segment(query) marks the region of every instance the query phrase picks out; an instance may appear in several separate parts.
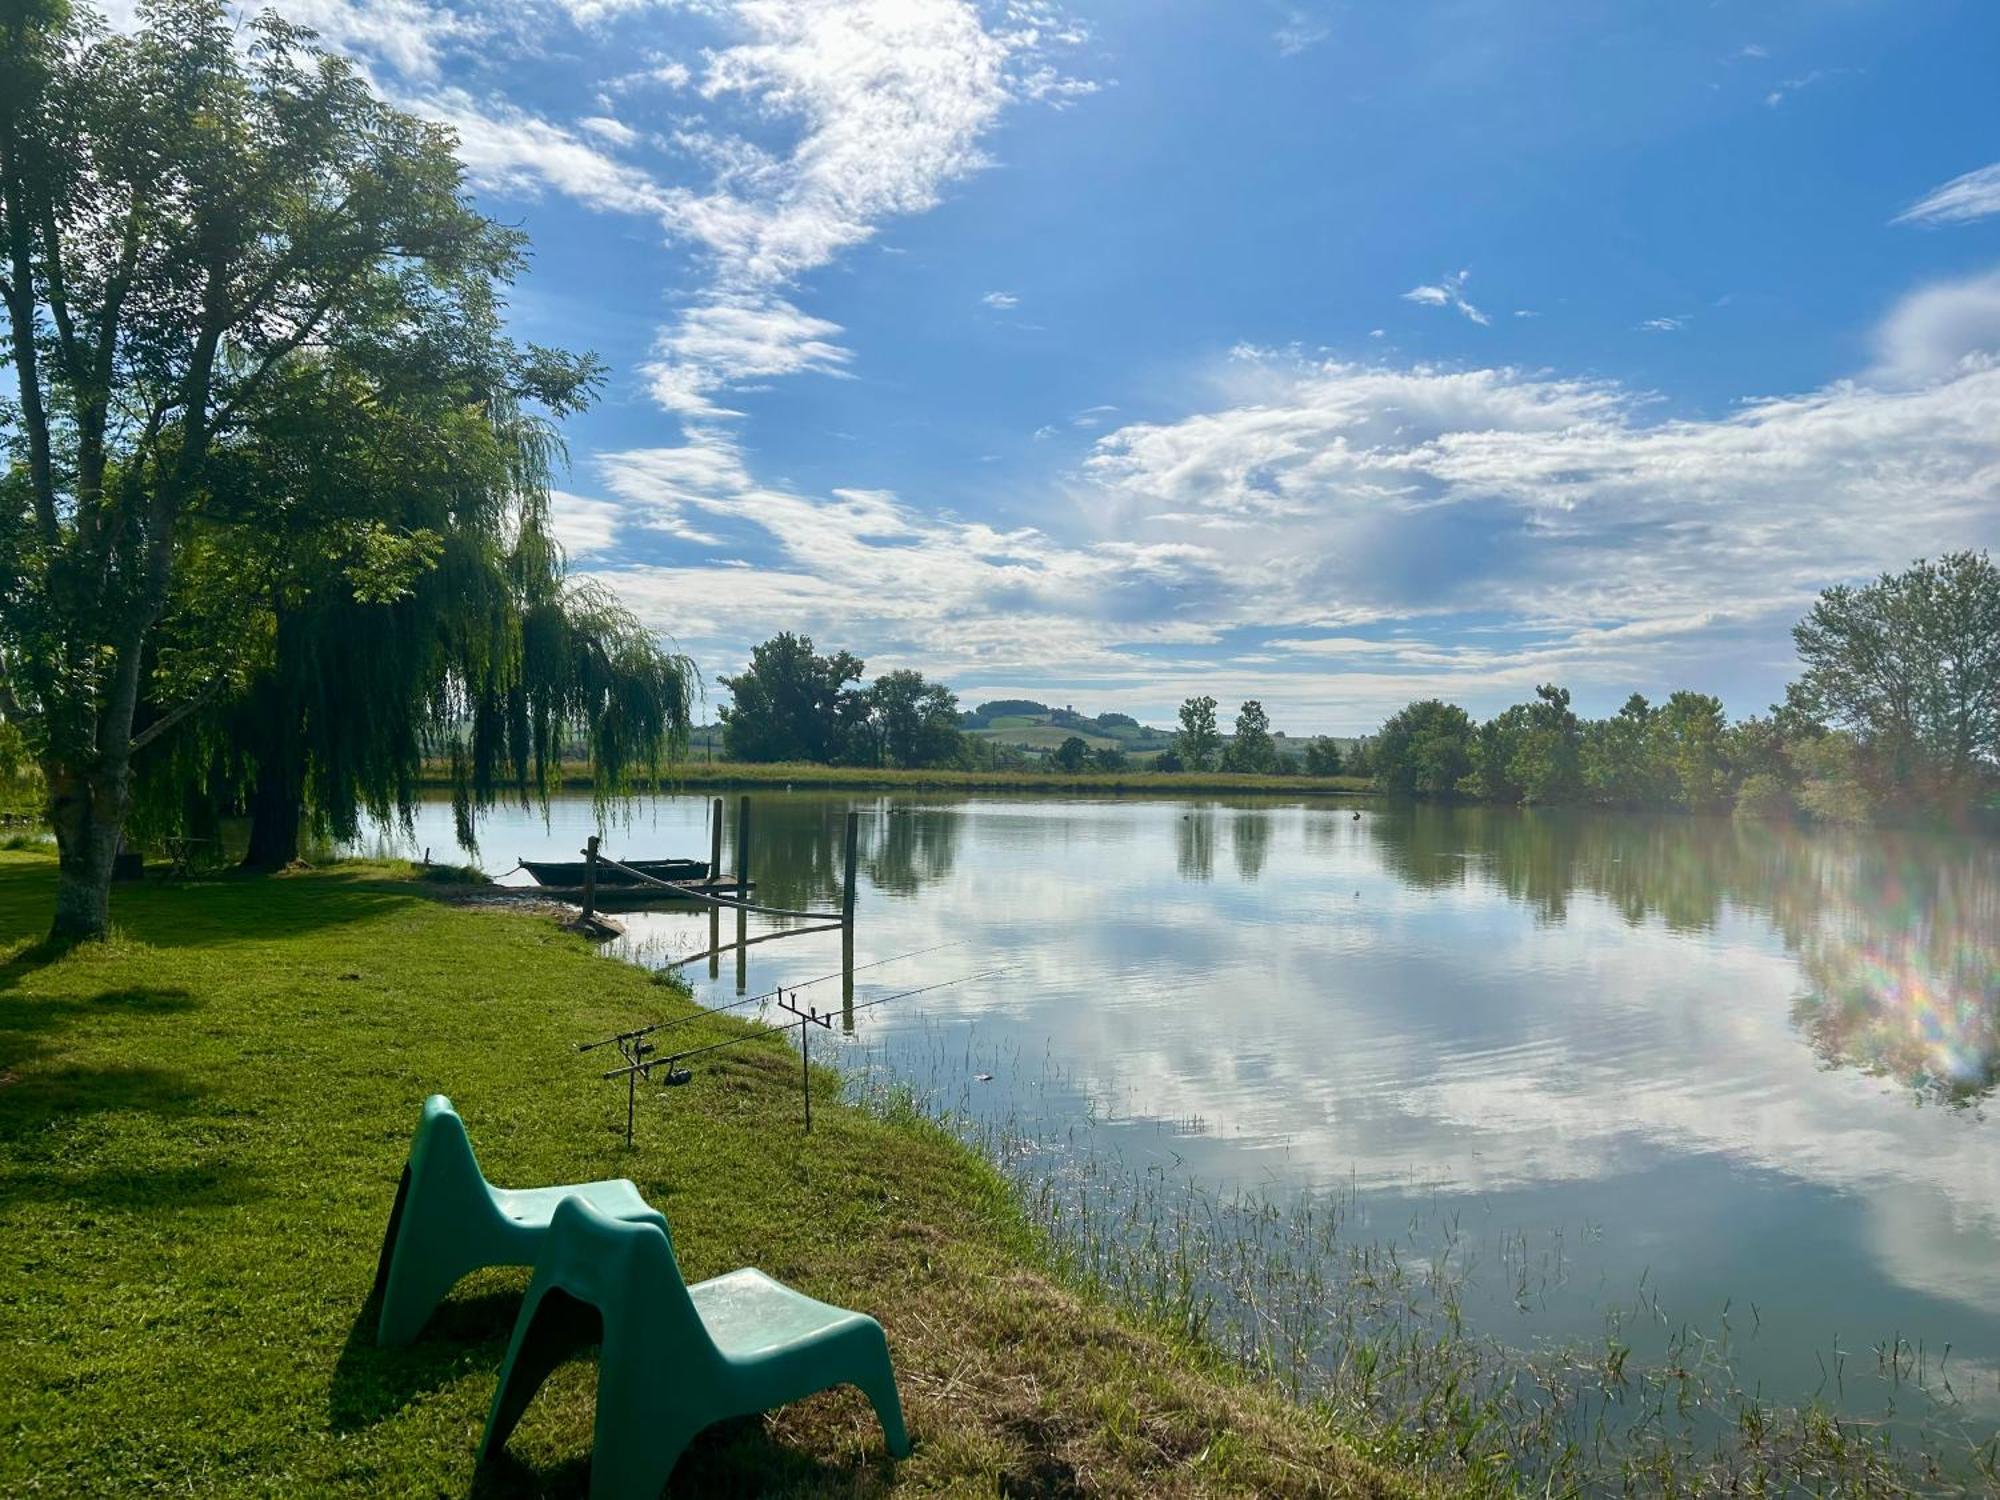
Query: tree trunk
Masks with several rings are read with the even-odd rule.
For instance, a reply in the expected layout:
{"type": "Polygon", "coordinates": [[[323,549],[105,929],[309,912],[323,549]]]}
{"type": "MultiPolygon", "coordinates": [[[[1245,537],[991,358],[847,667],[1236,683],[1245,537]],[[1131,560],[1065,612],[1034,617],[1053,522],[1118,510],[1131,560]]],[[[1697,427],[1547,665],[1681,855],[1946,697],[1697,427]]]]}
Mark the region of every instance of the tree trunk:
{"type": "Polygon", "coordinates": [[[249,844],[243,864],[246,868],[281,869],[299,859],[301,826],[303,818],[303,773],[294,755],[283,751],[265,758],[259,765],[251,800],[249,844]]]}
{"type": "Polygon", "coordinates": [[[50,819],[57,837],[59,863],[55,910],[49,940],[64,945],[105,938],[109,929],[109,890],[128,800],[128,779],[123,770],[82,774],[62,767],[49,771],[50,819]]]}

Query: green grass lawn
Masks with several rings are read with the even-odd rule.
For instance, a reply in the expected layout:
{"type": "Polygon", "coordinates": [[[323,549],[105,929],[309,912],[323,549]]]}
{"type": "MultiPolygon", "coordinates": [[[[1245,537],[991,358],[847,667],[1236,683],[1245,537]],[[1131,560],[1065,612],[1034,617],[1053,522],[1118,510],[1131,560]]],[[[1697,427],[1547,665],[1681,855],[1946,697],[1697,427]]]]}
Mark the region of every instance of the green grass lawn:
{"type": "Polygon", "coordinates": [[[492,1271],[464,1281],[415,1347],[378,1351],[364,1311],[385,1216],[421,1099],[435,1089],[455,1098],[490,1178],[510,1186],[628,1174],[668,1217],[689,1279],[752,1263],[818,1296],[872,1312],[886,1325],[917,1450],[894,1465],[859,1394],[842,1391],[705,1433],[676,1470],[673,1494],[943,1493],[977,1495],[1406,1494],[1415,1486],[1355,1456],[1324,1415],[1294,1407],[1052,1278],[997,1175],[929,1124],[836,1106],[824,1076],[811,1137],[800,1134],[796,1054],[775,1038],[719,1054],[683,1089],[642,1098],[636,1150],[623,1148],[624,1097],[572,1043],[688,1009],[685,992],[598,956],[547,919],[448,905],[390,865],[117,889],[115,941],[52,957],[36,946],[50,903],[54,864],[45,854],[0,852],[0,1464],[4,1495],[424,1495],[580,1493],[586,1481],[593,1385],[588,1359],[564,1368],[532,1406],[503,1467],[476,1477],[472,1460],[526,1271],[492,1271]]]}

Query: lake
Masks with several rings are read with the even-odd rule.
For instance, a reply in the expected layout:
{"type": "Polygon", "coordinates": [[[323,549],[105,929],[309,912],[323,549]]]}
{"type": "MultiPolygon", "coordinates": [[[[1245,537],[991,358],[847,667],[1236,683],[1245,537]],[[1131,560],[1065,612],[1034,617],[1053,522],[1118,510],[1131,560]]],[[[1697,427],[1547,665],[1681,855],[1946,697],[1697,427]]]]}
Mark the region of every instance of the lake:
{"type": "MultiPolygon", "coordinates": [[[[2000,1066],[2000,849],[1990,842],[1876,831],[1813,831],[1692,818],[1314,801],[773,794],[755,796],[749,852],[761,902],[837,908],[842,815],[862,812],[856,958],[852,1035],[825,1038],[856,1063],[908,1077],[1039,1161],[1087,1152],[1099,1181],[1198,1186],[1218,1197],[1339,1204],[1344,1228],[1454,1265],[1454,1302],[1474,1329],[1525,1351],[1616,1336],[1646,1352],[1726,1341],[1727,1381],[1776,1401],[1910,1409],[1903,1348],[1954,1417],[1989,1433],[2000,1408],[2000,1143],[1987,1106],[2000,1066]],[[871,1007],[867,1000],[997,966],[1006,973],[871,1007]]],[[[481,863],[497,871],[519,856],[572,857],[594,825],[588,798],[562,798],[549,817],[508,811],[484,823],[481,863]]],[[[707,854],[708,797],[652,800],[606,830],[606,851],[624,857],[707,854]]],[[[761,944],[742,952],[751,993],[838,969],[838,933],[761,944]]],[[[653,965],[708,948],[706,916],[638,912],[613,950],[653,965]]],[[[683,969],[705,1005],[740,994],[731,954],[683,969]]],[[[414,843],[450,849],[448,809],[426,807],[414,843]]],[[[837,1005],[838,983],[807,994],[837,1005]]]]}

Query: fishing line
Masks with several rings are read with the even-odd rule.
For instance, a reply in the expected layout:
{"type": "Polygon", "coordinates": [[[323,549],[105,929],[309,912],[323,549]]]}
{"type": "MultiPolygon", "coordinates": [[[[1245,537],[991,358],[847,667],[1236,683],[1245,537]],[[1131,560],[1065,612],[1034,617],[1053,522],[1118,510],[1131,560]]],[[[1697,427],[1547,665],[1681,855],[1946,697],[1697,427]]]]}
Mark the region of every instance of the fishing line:
{"type": "Polygon", "coordinates": [[[910,958],[921,956],[964,944],[966,940],[955,940],[930,947],[899,954],[852,968],[835,971],[792,985],[784,985],[767,992],[743,998],[721,1005],[697,1010],[689,1014],[625,1032],[594,1042],[577,1044],[577,1051],[584,1052],[627,1041],[756,1004],[768,1002],[779,995],[910,958]]]}
{"type": "MultiPolygon", "coordinates": [[[[645,1059],[623,1068],[607,1071],[602,1076],[607,1079],[624,1076],[637,1071],[649,1075],[652,1069],[665,1067],[670,1070],[679,1062],[722,1048],[737,1045],[761,1037],[783,1034],[797,1026],[807,1024],[808,1018],[802,1016],[794,1021],[767,1025],[763,1030],[720,1040],[678,1053],[645,1059]]],[[[1001,967],[960,976],[880,997],[841,1009],[843,1017],[848,1010],[859,1011],[959,984],[1004,976],[1012,971],[1007,968],[1001,967]]]]}

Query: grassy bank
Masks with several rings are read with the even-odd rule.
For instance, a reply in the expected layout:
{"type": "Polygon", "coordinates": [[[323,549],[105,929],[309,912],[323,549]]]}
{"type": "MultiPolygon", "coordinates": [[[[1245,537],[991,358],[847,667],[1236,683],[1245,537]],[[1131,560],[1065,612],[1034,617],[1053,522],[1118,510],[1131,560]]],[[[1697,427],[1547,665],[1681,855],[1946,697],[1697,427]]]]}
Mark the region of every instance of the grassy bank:
{"type": "MultiPolygon", "coordinates": [[[[508,1185],[629,1174],[668,1216],[691,1278],[751,1262],[815,1294],[877,1313],[888,1329],[917,1451],[892,1466],[863,1400],[843,1391],[705,1434],[676,1471],[674,1493],[1117,1495],[1228,1493],[1407,1495],[1412,1484],[1356,1455],[1325,1418],[1239,1380],[1193,1346],[1134,1325],[1055,1280],[1007,1190],[979,1158],[924,1121],[838,1106],[828,1077],[810,1140],[800,1135],[794,1053],[774,1039],[720,1054],[688,1087],[642,1101],[636,1150],[622,1148],[623,1098],[570,1044],[688,1008],[684,992],[597,956],[544,920],[443,904],[388,866],[119,890],[115,942],[54,958],[32,946],[46,920],[53,864],[44,854],[0,853],[0,1345],[0,1493],[463,1494],[525,1271],[489,1272],[463,1283],[420,1343],[402,1352],[374,1348],[363,1315],[383,1221],[421,1097],[440,1089],[458,1101],[490,1177],[508,1185]]],[[[478,1480],[479,1494],[578,1493],[589,1449],[591,1366],[564,1369],[528,1414],[505,1467],[478,1480]]]]}
{"type": "MultiPolygon", "coordinates": [[[[795,763],[765,764],[691,761],[681,764],[661,783],[663,790],[740,787],[849,788],[861,789],[1050,792],[1092,795],[1201,794],[1297,796],[1304,795],[1373,795],[1369,778],[1181,772],[1066,773],[1035,770],[982,771],[943,769],[908,770],[795,763]]],[[[566,770],[561,783],[568,789],[589,789],[592,780],[587,766],[566,770]]],[[[439,787],[448,784],[441,773],[430,780],[439,787]]]]}

